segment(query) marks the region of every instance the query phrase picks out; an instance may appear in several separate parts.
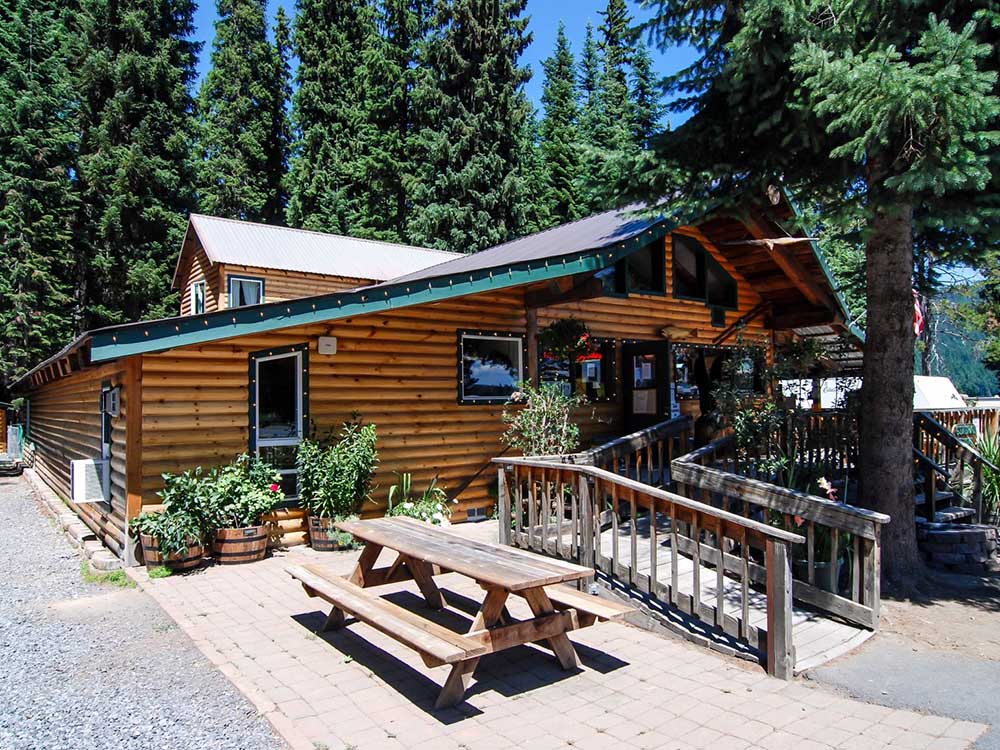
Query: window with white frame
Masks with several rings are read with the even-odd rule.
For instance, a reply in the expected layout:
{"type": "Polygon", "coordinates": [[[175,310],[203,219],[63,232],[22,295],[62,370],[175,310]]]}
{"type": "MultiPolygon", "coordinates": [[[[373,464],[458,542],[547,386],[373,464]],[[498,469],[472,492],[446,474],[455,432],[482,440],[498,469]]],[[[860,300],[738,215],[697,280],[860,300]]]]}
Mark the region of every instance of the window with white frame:
{"type": "Polygon", "coordinates": [[[228,276],[228,308],[234,308],[264,303],[264,280],[259,278],[235,276],[228,276]]]}
{"type": "Polygon", "coordinates": [[[192,284],[190,292],[191,294],[191,313],[195,315],[205,314],[206,294],[206,281],[199,281],[192,284]]]}
{"type": "Polygon", "coordinates": [[[505,403],[524,379],[524,364],[525,358],[523,337],[515,334],[498,333],[492,334],[460,332],[459,337],[460,370],[459,377],[459,402],[465,404],[492,404],[505,403]]]}
{"type": "Polygon", "coordinates": [[[296,450],[304,435],[305,413],[305,400],[303,352],[299,347],[295,350],[272,354],[253,355],[251,370],[252,386],[251,393],[251,430],[257,455],[276,469],[282,475],[281,486],[287,498],[292,499],[297,496],[296,450]]]}

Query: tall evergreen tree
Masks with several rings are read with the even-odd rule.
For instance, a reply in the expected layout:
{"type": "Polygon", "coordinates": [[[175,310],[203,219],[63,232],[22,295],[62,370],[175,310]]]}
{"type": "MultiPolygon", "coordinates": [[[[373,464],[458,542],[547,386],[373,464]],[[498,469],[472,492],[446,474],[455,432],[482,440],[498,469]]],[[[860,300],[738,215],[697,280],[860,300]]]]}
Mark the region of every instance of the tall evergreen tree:
{"type": "Polygon", "coordinates": [[[633,131],[635,113],[632,103],[628,79],[632,58],[632,50],[629,38],[631,18],[624,0],[608,0],[607,8],[602,12],[603,21],[600,27],[603,65],[598,82],[598,99],[600,111],[594,135],[594,145],[609,152],[629,150],[635,142],[633,131]]]}
{"type": "Polygon", "coordinates": [[[298,0],[293,39],[294,50],[299,62],[292,114],[296,135],[290,177],[290,195],[287,216],[289,225],[348,235],[358,220],[360,191],[363,184],[363,158],[370,148],[372,134],[368,122],[369,99],[364,89],[363,61],[367,45],[371,44],[374,24],[373,12],[368,0],[298,0]]]}
{"type": "Polygon", "coordinates": [[[562,223],[579,217],[581,208],[577,197],[580,175],[580,138],[575,63],[564,25],[560,22],[554,54],[543,62],[544,78],[542,97],[544,115],[539,126],[541,158],[543,163],[545,211],[553,223],[562,223]]]}
{"type": "Polygon", "coordinates": [[[599,98],[597,94],[601,73],[602,62],[599,46],[595,36],[593,24],[587,23],[585,35],[579,67],[578,79],[579,89],[579,105],[581,113],[581,133],[588,142],[593,142],[594,133],[596,129],[599,110],[599,98]]]}
{"type": "Polygon", "coordinates": [[[527,108],[521,89],[531,73],[518,65],[518,59],[530,40],[526,19],[521,17],[527,0],[438,0],[433,30],[426,46],[425,69],[415,92],[421,127],[415,143],[417,167],[411,194],[413,207],[409,223],[410,239],[425,245],[472,252],[508,239],[519,231],[523,223],[520,195],[523,189],[519,159],[527,108]]]}
{"type": "Polygon", "coordinates": [[[274,32],[274,53],[273,60],[276,95],[269,113],[271,118],[268,141],[266,145],[266,162],[265,169],[269,177],[267,193],[268,201],[264,206],[263,215],[269,223],[284,223],[288,201],[289,163],[292,141],[292,136],[289,109],[292,94],[291,83],[291,28],[283,7],[279,6],[276,13],[274,32]]]}
{"type": "Polygon", "coordinates": [[[355,227],[355,233],[379,239],[398,241],[406,237],[409,209],[407,178],[412,171],[409,157],[414,130],[413,91],[419,71],[419,55],[430,24],[432,0],[381,0],[377,8],[377,24],[365,49],[362,70],[365,91],[369,102],[367,121],[372,130],[371,147],[365,157],[363,169],[364,202],[361,212],[360,226],[355,227]]]}
{"type": "Polygon", "coordinates": [[[283,204],[284,156],[288,147],[282,122],[285,116],[285,65],[281,51],[267,39],[266,0],[217,0],[218,18],[209,70],[200,91],[200,143],[202,159],[200,166],[199,195],[201,210],[213,215],[270,223],[281,222],[284,217],[283,204]]]}
{"type": "Polygon", "coordinates": [[[914,362],[913,289],[914,237],[941,226],[969,235],[970,246],[987,247],[1000,236],[1000,196],[993,170],[997,156],[995,123],[998,117],[996,26],[987,24],[985,15],[996,12],[992,0],[928,0],[870,3],[813,1],[795,4],[748,0],[737,7],[724,0],[657,0],[651,31],[665,45],[686,41],[701,53],[697,61],[674,80],[675,89],[690,96],[696,115],[657,143],[660,167],[645,196],[662,196],[673,190],[708,201],[744,188],[757,188],[778,176],[832,212],[846,202],[864,207],[867,327],[863,374],[860,473],[862,502],[893,517],[883,531],[883,569],[887,578],[906,584],[922,566],[915,539],[912,446],[912,418],[914,362]]]}
{"type": "Polygon", "coordinates": [[[59,348],[72,330],[68,272],[73,237],[71,231],[74,203],[68,166],[72,160],[75,137],[72,121],[73,98],[65,61],[65,30],[58,13],[59,3],[54,0],[14,0],[0,9],[0,58],[6,62],[0,70],[0,249],[6,270],[0,277],[0,393],[33,365],[59,348]]]}
{"type": "Polygon", "coordinates": [[[82,204],[76,220],[73,243],[79,248],[76,281],[80,328],[90,328],[103,324],[173,314],[177,296],[170,293],[171,274],[188,215],[194,204],[194,165],[191,151],[196,124],[190,87],[194,79],[198,44],[192,41],[193,0],[162,0],[154,4],[141,0],[80,0],[73,59],[74,85],[81,99],[78,123],[80,142],[75,178],[82,204]]]}
{"type": "Polygon", "coordinates": [[[523,105],[528,114],[524,120],[518,146],[518,159],[520,186],[519,196],[520,205],[515,212],[521,222],[516,234],[521,235],[533,233],[560,223],[560,218],[553,213],[552,194],[550,184],[550,174],[544,159],[539,120],[526,95],[522,92],[523,105]]]}
{"type": "Polygon", "coordinates": [[[661,119],[665,111],[653,70],[653,58],[647,45],[641,39],[634,51],[632,63],[632,102],[634,110],[635,138],[639,147],[646,148],[650,144],[652,136],[661,129],[661,119]]]}

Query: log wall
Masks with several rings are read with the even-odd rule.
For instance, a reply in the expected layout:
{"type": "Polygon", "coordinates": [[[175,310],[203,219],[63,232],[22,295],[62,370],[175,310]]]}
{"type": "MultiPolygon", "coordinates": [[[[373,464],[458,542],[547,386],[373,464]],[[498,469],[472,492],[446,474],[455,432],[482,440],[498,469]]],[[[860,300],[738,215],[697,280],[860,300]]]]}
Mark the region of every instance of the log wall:
{"type": "Polygon", "coordinates": [[[228,284],[227,277],[231,275],[265,279],[264,288],[265,303],[275,302],[298,298],[349,290],[375,283],[371,280],[326,275],[228,264],[220,264],[221,286],[221,305],[226,308],[228,296],[228,284]]]}
{"type": "Polygon", "coordinates": [[[191,296],[191,286],[198,281],[206,281],[205,312],[214,312],[225,306],[224,287],[220,272],[220,267],[211,263],[201,246],[196,247],[189,239],[189,246],[183,252],[182,262],[184,266],[179,282],[179,287],[182,291],[180,303],[180,315],[188,315],[192,313],[191,296]]]}
{"type": "Polygon", "coordinates": [[[101,430],[100,393],[104,380],[120,386],[124,381],[124,364],[117,361],[105,365],[78,371],[49,383],[30,393],[30,440],[35,446],[34,470],[80,517],[107,546],[120,555],[123,548],[126,509],[125,492],[125,458],[126,442],[125,427],[128,405],[128,394],[122,388],[121,415],[112,422],[111,503],[70,504],[70,459],[99,459],[101,455],[101,430]]]}

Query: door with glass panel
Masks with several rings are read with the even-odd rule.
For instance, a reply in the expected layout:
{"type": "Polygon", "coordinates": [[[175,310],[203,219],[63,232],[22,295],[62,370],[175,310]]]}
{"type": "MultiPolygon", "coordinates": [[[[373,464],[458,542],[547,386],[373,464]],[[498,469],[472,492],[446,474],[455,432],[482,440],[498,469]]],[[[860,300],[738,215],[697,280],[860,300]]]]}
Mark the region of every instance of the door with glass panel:
{"type": "Polygon", "coordinates": [[[623,345],[623,368],[625,419],[627,429],[633,431],[648,427],[668,419],[670,413],[669,390],[669,346],[667,342],[649,341],[623,345]]]}
{"type": "Polygon", "coordinates": [[[287,500],[294,501],[298,494],[295,457],[297,448],[304,436],[307,417],[307,393],[305,381],[307,351],[302,346],[277,353],[264,353],[252,355],[250,373],[250,416],[251,446],[259,457],[276,468],[281,476],[281,486],[287,500]]]}

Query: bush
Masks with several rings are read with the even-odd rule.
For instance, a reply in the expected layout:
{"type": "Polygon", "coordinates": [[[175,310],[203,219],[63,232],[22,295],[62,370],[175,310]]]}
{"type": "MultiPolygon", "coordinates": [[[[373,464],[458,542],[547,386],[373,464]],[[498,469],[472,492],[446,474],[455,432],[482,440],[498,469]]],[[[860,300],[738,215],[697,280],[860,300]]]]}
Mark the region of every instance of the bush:
{"type": "Polygon", "coordinates": [[[212,501],[209,488],[205,481],[201,466],[178,474],[163,473],[164,487],[157,494],[163,502],[165,514],[176,515],[186,515],[197,522],[199,529],[198,538],[203,538],[212,531],[210,518],[212,501]]]}
{"type": "MultiPolygon", "coordinates": [[[[389,489],[387,516],[404,516],[414,518],[437,525],[442,524],[451,516],[452,512],[446,492],[437,485],[437,477],[433,478],[428,486],[420,496],[411,495],[411,473],[397,474],[398,482],[389,489]]],[[[455,499],[452,503],[458,503],[455,499]]]]}
{"type": "Polygon", "coordinates": [[[337,443],[326,447],[314,440],[305,440],[299,445],[296,461],[298,471],[300,504],[312,514],[320,517],[341,518],[357,514],[363,501],[369,496],[373,476],[378,463],[378,454],[376,448],[377,434],[375,425],[362,426],[355,423],[345,424],[337,443]]]}
{"type": "Polygon", "coordinates": [[[187,513],[165,511],[156,513],[145,512],[129,521],[129,528],[133,535],[143,534],[154,537],[158,542],[160,551],[164,558],[173,554],[186,555],[191,544],[201,544],[203,541],[201,520],[187,513]]]}
{"type": "Polygon", "coordinates": [[[244,453],[240,455],[230,464],[212,469],[202,480],[207,498],[206,517],[210,530],[222,528],[242,528],[260,524],[262,516],[272,511],[284,498],[280,485],[280,475],[273,467],[257,458],[244,453]]]}
{"type": "Polygon", "coordinates": [[[511,395],[510,406],[524,404],[523,408],[504,410],[502,418],[509,425],[502,437],[503,442],[527,456],[556,455],[574,452],[578,448],[580,441],[580,428],[570,420],[571,409],[583,405],[586,401],[580,394],[566,395],[557,384],[545,384],[537,388],[528,383],[522,383],[519,391],[511,395]]]}

